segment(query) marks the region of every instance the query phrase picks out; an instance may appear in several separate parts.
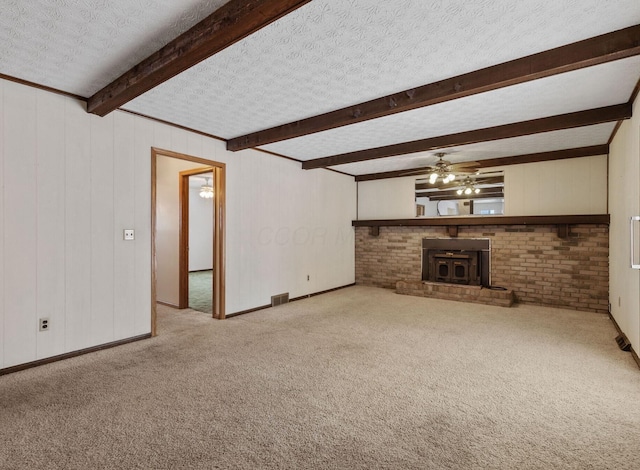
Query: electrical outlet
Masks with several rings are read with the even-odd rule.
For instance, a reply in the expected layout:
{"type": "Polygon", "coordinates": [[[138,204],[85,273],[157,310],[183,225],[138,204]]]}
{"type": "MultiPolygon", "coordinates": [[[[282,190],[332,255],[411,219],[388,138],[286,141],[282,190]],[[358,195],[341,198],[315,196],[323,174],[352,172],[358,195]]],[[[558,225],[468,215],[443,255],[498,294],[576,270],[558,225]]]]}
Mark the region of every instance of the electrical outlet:
{"type": "Polygon", "coordinates": [[[124,240],[134,240],[135,238],[135,233],[133,229],[124,229],[124,233],[123,236],[124,240]]]}
{"type": "Polygon", "coordinates": [[[39,331],[48,331],[50,326],[50,322],[49,318],[40,318],[39,321],[39,331]]]}

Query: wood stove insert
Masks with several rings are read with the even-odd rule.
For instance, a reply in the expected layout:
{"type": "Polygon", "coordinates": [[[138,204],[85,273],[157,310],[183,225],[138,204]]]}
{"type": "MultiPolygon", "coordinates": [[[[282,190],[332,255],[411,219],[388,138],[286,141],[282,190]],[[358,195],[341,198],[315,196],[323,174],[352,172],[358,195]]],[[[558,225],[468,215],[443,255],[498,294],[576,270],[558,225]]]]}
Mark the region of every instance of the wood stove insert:
{"type": "Polygon", "coordinates": [[[422,242],[422,280],[427,281],[490,287],[490,239],[459,239],[455,238],[445,239],[433,239],[425,238],[422,242]]]}

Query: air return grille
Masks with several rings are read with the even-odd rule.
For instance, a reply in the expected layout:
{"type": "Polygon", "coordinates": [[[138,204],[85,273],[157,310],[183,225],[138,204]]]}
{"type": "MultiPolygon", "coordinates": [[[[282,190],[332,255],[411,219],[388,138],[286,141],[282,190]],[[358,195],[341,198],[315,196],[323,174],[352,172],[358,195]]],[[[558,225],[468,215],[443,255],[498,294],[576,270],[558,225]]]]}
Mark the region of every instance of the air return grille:
{"type": "Polygon", "coordinates": [[[275,295],[271,297],[271,306],[274,307],[279,305],[284,304],[289,302],[289,293],[285,293],[283,294],[275,295]]]}
{"type": "Polygon", "coordinates": [[[626,351],[630,351],[631,347],[631,345],[628,339],[625,334],[621,334],[616,337],[616,341],[621,350],[626,351]]]}

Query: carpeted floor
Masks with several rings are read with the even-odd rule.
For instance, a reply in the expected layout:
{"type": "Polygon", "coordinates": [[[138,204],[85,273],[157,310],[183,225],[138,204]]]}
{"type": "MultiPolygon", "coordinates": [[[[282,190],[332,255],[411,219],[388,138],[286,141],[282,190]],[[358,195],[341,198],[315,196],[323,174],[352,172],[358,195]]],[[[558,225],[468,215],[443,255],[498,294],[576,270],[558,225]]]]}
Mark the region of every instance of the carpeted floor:
{"type": "Polygon", "coordinates": [[[189,306],[191,309],[206,313],[212,313],[213,272],[211,269],[206,271],[189,272],[189,306]]]}
{"type": "Polygon", "coordinates": [[[628,353],[619,350],[613,339],[617,335],[608,317],[599,314],[526,306],[509,309],[397,295],[388,290],[357,286],[219,322],[192,311],[177,312],[160,307],[158,337],[144,341],[0,377],[0,469],[421,469],[640,469],[640,371],[628,353]]]}

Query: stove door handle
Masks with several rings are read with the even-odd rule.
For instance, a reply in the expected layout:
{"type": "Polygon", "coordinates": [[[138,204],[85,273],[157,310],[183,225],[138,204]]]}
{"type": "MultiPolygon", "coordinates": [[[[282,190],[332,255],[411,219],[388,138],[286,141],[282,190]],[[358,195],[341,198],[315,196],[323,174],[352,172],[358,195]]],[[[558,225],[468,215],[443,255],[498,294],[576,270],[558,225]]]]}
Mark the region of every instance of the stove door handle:
{"type": "Polygon", "coordinates": [[[632,269],[640,270],[640,264],[635,264],[635,242],[636,238],[635,235],[634,222],[640,221],[640,216],[631,216],[630,219],[630,265],[632,269]]]}

